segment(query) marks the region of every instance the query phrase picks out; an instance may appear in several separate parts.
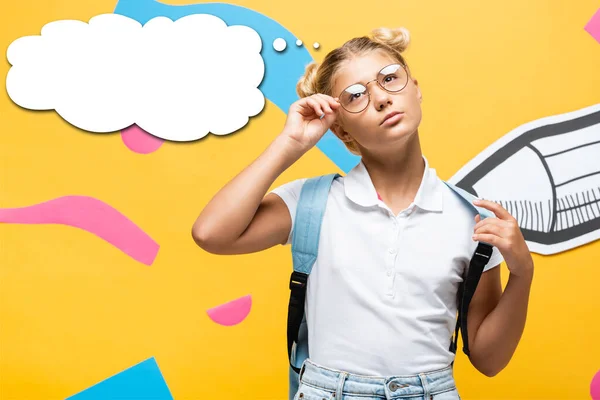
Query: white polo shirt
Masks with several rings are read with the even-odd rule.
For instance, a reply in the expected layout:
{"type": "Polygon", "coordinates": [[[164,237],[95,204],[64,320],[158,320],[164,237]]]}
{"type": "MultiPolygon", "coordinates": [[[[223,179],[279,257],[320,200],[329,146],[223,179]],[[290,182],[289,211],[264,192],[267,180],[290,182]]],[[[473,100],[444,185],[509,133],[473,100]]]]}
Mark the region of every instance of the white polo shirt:
{"type": "MultiPolygon", "coordinates": [[[[472,239],[475,211],[471,209],[437,177],[435,169],[430,168],[424,156],[425,163],[424,176],[415,198],[408,208],[396,215],[379,199],[371,179],[362,161],[344,177],[338,177],[332,184],[322,224],[318,255],[307,284],[306,315],[309,333],[309,357],[318,364],[356,374],[384,376],[414,374],[447,367],[455,357],[449,348],[456,321],[458,287],[477,245],[472,239]]],[[[298,179],[272,190],[285,201],[293,220],[304,179],[298,179]]],[[[485,271],[499,264],[504,260],[496,247],[485,271]]],[[[291,244],[293,228],[286,244],[291,244]]]]}

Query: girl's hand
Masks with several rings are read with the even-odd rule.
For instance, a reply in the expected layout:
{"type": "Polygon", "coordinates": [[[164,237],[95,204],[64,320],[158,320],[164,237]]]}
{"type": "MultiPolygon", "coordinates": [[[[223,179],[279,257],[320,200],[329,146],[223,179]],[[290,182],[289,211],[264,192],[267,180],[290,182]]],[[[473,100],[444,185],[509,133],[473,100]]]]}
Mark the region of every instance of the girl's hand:
{"type": "Polygon", "coordinates": [[[493,212],[497,218],[485,218],[482,222],[479,214],[475,218],[476,224],[474,228],[473,240],[486,242],[498,248],[505,260],[510,273],[516,276],[526,276],[531,277],[533,272],[533,260],[517,222],[515,218],[504,208],[500,205],[494,202],[485,200],[475,200],[473,203],[478,206],[485,208],[493,212]]]}
{"type": "Polygon", "coordinates": [[[322,94],[315,94],[308,97],[302,98],[293,103],[290,107],[282,135],[296,144],[302,151],[306,151],[314,146],[331,126],[337,117],[338,111],[341,106],[338,101],[330,96],[322,94]]]}

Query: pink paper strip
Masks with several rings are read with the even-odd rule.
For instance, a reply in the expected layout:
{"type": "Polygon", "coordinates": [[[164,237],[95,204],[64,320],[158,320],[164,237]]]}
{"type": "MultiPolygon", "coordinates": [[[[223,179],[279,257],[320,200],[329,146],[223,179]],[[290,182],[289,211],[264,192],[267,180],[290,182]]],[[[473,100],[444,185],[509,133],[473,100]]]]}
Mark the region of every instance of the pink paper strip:
{"type": "Polygon", "coordinates": [[[65,196],[27,207],[17,208],[8,208],[0,209],[0,222],[7,223],[30,224],[61,224],[83,229],[103,239],[138,261],[148,265],[152,264],[158,252],[159,246],[149,235],[122,214],[107,204],[95,198],[84,196],[65,196]]]}

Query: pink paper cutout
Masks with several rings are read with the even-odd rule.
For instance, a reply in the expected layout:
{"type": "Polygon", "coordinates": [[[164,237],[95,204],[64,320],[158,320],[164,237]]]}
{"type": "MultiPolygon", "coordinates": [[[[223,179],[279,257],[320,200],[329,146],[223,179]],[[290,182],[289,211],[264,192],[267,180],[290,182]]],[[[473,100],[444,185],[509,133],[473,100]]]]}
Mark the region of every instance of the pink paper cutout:
{"type": "Polygon", "coordinates": [[[600,369],[595,375],[590,385],[590,394],[593,400],[600,400],[600,369]]]}
{"type": "Polygon", "coordinates": [[[153,239],[140,228],[122,214],[107,204],[95,198],[84,196],[65,196],[30,206],[18,208],[0,208],[0,222],[7,223],[32,224],[60,224],[79,228],[91,233],[103,239],[119,249],[134,259],[147,265],[152,264],[158,252],[159,246],[153,239]]]}
{"type": "Polygon", "coordinates": [[[206,311],[208,315],[215,323],[226,326],[232,326],[240,323],[247,317],[250,312],[252,303],[251,294],[241,298],[216,307],[206,311]]]}
{"type": "Polygon", "coordinates": [[[597,41],[600,43],[600,10],[599,8],[586,25],[584,29],[597,41]]]}
{"type": "Polygon", "coordinates": [[[148,154],[153,152],[160,148],[164,142],[164,140],[150,134],[135,124],[134,124],[121,131],[121,136],[124,143],[131,150],[140,154],[148,154]]]}

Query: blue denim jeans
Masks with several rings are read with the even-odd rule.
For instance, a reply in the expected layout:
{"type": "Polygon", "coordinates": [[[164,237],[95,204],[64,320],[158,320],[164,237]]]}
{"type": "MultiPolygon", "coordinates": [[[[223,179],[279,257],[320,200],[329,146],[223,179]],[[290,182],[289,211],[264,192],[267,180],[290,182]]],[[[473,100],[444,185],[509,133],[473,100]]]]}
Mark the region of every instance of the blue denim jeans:
{"type": "Polygon", "coordinates": [[[454,381],[452,366],[434,371],[412,375],[382,377],[357,375],[320,366],[308,359],[304,363],[299,376],[300,377],[299,388],[293,400],[398,400],[402,399],[419,400],[460,400],[454,381]]]}

